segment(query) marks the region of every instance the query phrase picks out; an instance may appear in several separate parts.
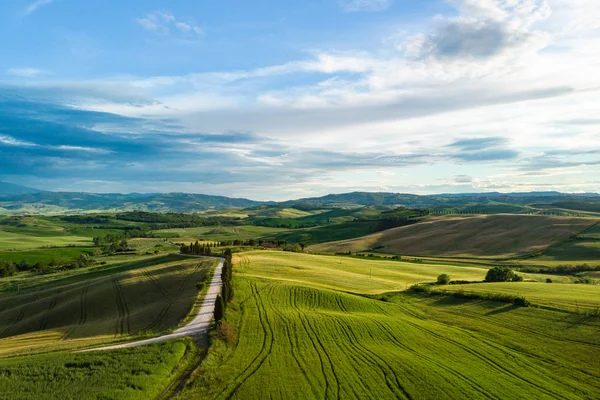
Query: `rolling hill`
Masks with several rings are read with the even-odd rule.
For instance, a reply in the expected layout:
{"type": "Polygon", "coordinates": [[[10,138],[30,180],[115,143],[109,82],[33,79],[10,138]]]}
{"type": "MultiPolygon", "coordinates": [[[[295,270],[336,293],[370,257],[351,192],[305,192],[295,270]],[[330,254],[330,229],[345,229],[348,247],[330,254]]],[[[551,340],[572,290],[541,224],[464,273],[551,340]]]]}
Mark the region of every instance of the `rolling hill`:
{"type": "Polygon", "coordinates": [[[19,185],[4,182],[0,182],[0,198],[7,197],[17,196],[27,194],[43,192],[41,190],[19,185]]]}
{"type": "MultiPolygon", "coordinates": [[[[556,192],[446,194],[432,195],[423,195],[392,193],[360,192],[337,194],[279,202],[254,200],[201,194],[177,193],[125,193],[49,192],[0,182],[0,214],[62,214],[107,211],[116,212],[137,210],[159,212],[193,212],[232,209],[238,211],[252,209],[246,215],[271,225],[276,222],[290,227],[316,225],[325,218],[341,218],[345,210],[363,207],[373,209],[392,209],[398,207],[428,209],[435,213],[463,213],[490,214],[501,213],[524,214],[540,213],[545,214],[600,216],[600,194],[567,194],[556,192]],[[333,208],[338,209],[332,216],[324,213],[333,208]]],[[[353,211],[346,211],[349,218],[353,211]]]]}
{"type": "Polygon", "coordinates": [[[309,249],[316,252],[337,253],[372,251],[384,253],[407,255],[500,258],[506,258],[525,255],[541,251],[553,244],[563,241],[593,225],[597,221],[593,219],[524,215],[485,215],[475,216],[432,217],[425,221],[413,225],[391,229],[359,238],[313,245],[309,249]]]}

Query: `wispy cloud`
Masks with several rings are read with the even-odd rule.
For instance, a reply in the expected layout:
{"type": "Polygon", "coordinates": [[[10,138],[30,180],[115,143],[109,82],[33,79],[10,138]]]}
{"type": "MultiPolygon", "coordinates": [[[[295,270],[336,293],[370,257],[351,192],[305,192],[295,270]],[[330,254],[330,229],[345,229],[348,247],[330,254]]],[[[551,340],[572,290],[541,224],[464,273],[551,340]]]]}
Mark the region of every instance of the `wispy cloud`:
{"type": "Polygon", "coordinates": [[[177,34],[184,37],[201,36],[204,34],[203,29],[196,25],[190,22],[186,22],[179,20],[171,14],[164,11],[156,11],[146,15],[145,17],[137,18],[136,21],[145,29],[149,31],[159,33],[164,35],[177,34]]]}
{"type": "Polygon", "coordinates": [[[381,11],[385,10],[391,6],[393,0],[340,0],[340,4],[343,10],[347,12],[354,12],[377,11],[381,11]]]}
{"type": "Polygon", "coordinates": [[[30,78],[35,77],[42,75],[44,75],[46,72],[43,70],[35,68],[11,68],[6,71],[7,75],[30,78]]]}
{"type": "Polygon", "coordinates": [[[45,5],[48,5],[54,2],[56,0],[37,0],[29,5],[26,9],[25,11],[25,15],[29,15],[33,13],[39,9],[41,7],[45,5]]]}

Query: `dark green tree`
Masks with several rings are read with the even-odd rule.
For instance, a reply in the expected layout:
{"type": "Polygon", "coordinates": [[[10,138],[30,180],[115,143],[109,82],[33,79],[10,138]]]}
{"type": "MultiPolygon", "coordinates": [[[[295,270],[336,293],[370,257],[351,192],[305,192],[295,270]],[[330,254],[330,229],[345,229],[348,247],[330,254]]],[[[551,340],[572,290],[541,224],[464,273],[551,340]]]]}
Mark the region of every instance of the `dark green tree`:
{"type": "Polygon", "coordinates": [[[485,280],[487,282],[504,282],[515,281],[519,279],[519,275],[516,274],[513,270],[508,267],[495,267],[490,269],[487,274],[485,280]]]}
{"type": "Polygon", "coordinates": [[[215,320],[218,322],[223,318],[225,310],[225,307],[223,299],[219,294],[216,299],[215,308],[215,314],[214,312],[215,320]]]}
{"type": "Polygon", "coordinates": [[[437,284],[440,285],[446,285],[450,283],[451,281],[451,277],[447,274],[442,274],[437,277],[437,284]]]}

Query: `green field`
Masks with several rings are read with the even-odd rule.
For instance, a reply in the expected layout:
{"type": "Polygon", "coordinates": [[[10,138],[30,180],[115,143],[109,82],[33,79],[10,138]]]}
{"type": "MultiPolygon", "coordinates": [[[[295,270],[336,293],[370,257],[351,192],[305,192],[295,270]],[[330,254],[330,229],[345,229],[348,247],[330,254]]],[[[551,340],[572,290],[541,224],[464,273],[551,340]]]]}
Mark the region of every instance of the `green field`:
{"type": "Polygon", "coordinates": [[[158,397],[175,377],[178,371],[197,349],[190,339],[180,339],[136,348],[115,351],[75,354],[70,352],[52,353],[25,357],[0,359],[0,399],[13,400],[46,399],[113,399],[144,400],[158,397]]]}
{"type": "Polygon", "coordinates": [[[444,273],[452,274],[453,279],[464,280],[483,280],[487,272],[487,268],[393,261],[381,261],[343,257],[310,255],[310,254],[273,251],[255,251],[238,254],[234,259],[239,276],[255,277],[294,282],[350,292],[369,294],[400,290],[404,290],[410,285],[426,282],[435,282],[438,275],[444,273]]]}
{"type": "Polygon", "coordinates": [[[258,239],[265,236],[287,231],[289,229],[255,226],[251,226],[226,226],[216,227],[212,226],[208,227],[182,228],[159,230],[154,232],[157,236],[171,238],[200,239],[218,241],[241,240],[258,239]]]}
{"type": "Polygon", "coordinates": [[[494,399],[600,399],[600,317],[600,285],[572,284],[583,276],[600,280],[599,271],[565,275],[520,272],[527,282],[426,286],[445,293],[419,293],[407,290],[411,285],[435,282],[439,274],[449,274],[453,280],[481,282],[492,265],[551,267],[561,265],[600,265],[600,228],[593,219],[521,215],[414,216],[415,210],[375,207],[322,209],[263,206],[255,209],[212,210],[201,214],[217,218],[227,214],[248,217],[237,226],[224,225],[153,230],[159,227],[186,226],[186,216],[138,215],[140,222],[131,222],[114,215],[0,218],[0,260],[70,262],[83,253],[94,254],[95,264],[66,271],[24,272],[0,280],[0,399],[137,399],[158,398],[170,384],[188,381],[176,398],[244,399],[249,398],[306,399],[399,398],[416,399],[471,398],[494,399]],[[190,340],[184,339],[128,350],[78,354],[72,351],[166,333],[179,326],[197,310],[207,286],[199,295],[196,283],[208,278],[217,261],[193,259],[177,255],[179,242],[248,240],[261,238],[314,245],[308,249],[328,253],[356,251],[366,256],[298,253],[234,246],[235,298],[227,307],[224,324],[211,331],[211,347],[197,370],[187,375],[201,361],[200,348],[190,340]],[[128,237],[126,253],[101,254],[100,247],[93,247],[92,237],[133,231],[144,238],[128,237]],[[506,303],[465,297],[472,291],[489,300],[488,294],[525,297],[534,307],[522,308],[506,303]],[[379,232],[381,222],[408,221],[414,224],[379,232]]]}
{"type": "Polygon", "coordinates": [[[19,291],[12,287],[0,293],[0,354],[30,351],[34,349],[78,347],[100,342],[105,342],[161,332],[174,328],[188,315],[197,298],[196,282],[204,280],[217,262],[213,260],[200,260],[171,255],[119,263],[103,268],[97,268],[88,272],[49,281],[41,280],[40,284],[29,287],[21,287],[19,291]]]}
{"type": "Polygon", "coordinates": [[[543,399],[597,398],[600,394],[600,340],[597,334],[600,324],[596,319],[577,324],[580,317],[537,309],[521,309],[496,303],[482,302],[435,301],[399,294],[386,302],[344,292],[349,286],[343,281],[338,290],[324,289],[333,284],[326,275],[319,281],[320,274],[315,274],[310,284],[288,281],[286,275],[273,270],[271,279],[249,276],[264,275],[264,267],[258,267],[255,274],[252,258],[250,264],[243,267],[236,277],[236,298],[228,308],[226,320],[237,331],[237,339],[229,343],[216,339],[196,378],[178,398],[246,399],[251,398],[309,399],[398,398],[416,399],[461,398],[543,399]]]}
{"type": "Polygon", "coordinates": [[[43,262],[48,263],[53,261],[58,262],[67,262],[75,260],[82,254],[92,254],[96,249],[89,247],[63,247],[59,248],[47,248],[16,251],[0,251],[0,260],[9,261],[16,263],[23,261],[26,261],[30,264],[35,264],[39,262],[43,262]]]}
{"type": "Polygon", "coordinates": [[[0,251],[33,249],[37,248],[55,246],[88,246],[92,245],[92,241],[90,237],[74,236],[59,234],[59,236],[34,236],[21,234],[13,232],[9,232],[0,230],[0,251]]]}
{"type": "MultiPolygon", "coordinates": [[[[600,285],[555,283],[551,284],[538,282],[503,282],[501,283],[485,283],[462,285],[449,285],[439,289],[438,291],[474,293],[497,293],[524,297],[534,305],[555,308],[555,309],[578,312],[582,312],[600,310],[600,285]]],[[[552,275],[553,280],[557,279],[552,275]]]]}

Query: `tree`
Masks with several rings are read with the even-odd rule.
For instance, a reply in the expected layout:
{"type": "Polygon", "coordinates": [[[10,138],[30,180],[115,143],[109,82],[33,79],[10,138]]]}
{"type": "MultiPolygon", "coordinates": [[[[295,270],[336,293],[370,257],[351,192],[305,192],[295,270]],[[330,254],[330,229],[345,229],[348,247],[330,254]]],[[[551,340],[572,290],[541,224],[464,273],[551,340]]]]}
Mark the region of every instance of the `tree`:
{"type": "Polygon", "coordinates": [[[223,318],[225,310],[225,306],[222,298],[219,294],[216,299],[214,317],[215,315],[215,320],[218,322],[223,318]]]}
{"type": "Polygon", "coordinates": [[[495,267],[490,269],[487,274],[485,280],[487,282],[501,282],[518,281],[523,278],[516,274],[513,270],[508,267],[495,267]]]}
{"type": "Polygon", "coordinates": [[[437,284],[440,285],[446,285],[450,283],[451,281],[451,277],[447,274],[442,274],[438,276],[437,280],[437,284]]]}

